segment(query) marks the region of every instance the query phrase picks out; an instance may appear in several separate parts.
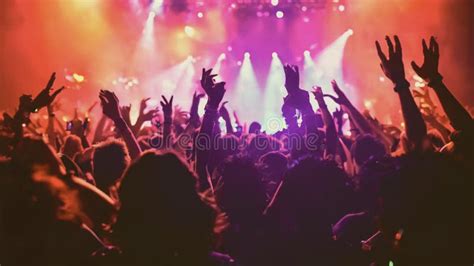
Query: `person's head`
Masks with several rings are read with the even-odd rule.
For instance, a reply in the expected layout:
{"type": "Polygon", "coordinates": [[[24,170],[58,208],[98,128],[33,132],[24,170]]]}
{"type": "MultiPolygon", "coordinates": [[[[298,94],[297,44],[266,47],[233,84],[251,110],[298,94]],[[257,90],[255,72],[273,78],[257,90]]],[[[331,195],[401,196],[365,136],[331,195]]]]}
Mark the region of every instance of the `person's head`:
{"type": "Polygon", "coordinates": [[[123,178],[119,192],[122,203],[117,222],[114,228],[117,240],[123,249],[126,256],[131,259],[137,259],[137,263],[145,261],[152,262],[166,262],[190,260],[196,259],[195,264],[199,264],[199,260],[207,256],[210,248],[210,237],[212,232],[213,212],[201,199],[196,190],[196,177],[185,162],[175,153],[160,153],[152,151],[148,151],[130,165],[123,178]]]}
{"type": "Polygon", "coordinates": [[[92,159],[93,171],[93,175],[98,188],[107,193],[108,193],[108,188],[116,183],[122,176],[130,161],[127,148],[123,142],[114,139],[102,142],[95,146],[92,159]]]}
{"type": "Polygon", "coordinates": [[[259,134],[261,131],[261,125],[257,122],[252,122],[249,127],[249,134],[259,134]]]}
{"type": "Polygon", "coordinates": [[[361,135],[357,137],[351,148],[351,154],[355,163],[355,165],[359,168],[367,162],[372,159],[380,158],[386,155],[387,151],[383,143],[382,143],[372,135],[364,134],[366,135],[361,135]]]}
{"type": "MultiPolygon", "coordinates": [[[[334,257],[325,251],[332,242],[332,227],[348,210],[347,206],[348,196],[347,177],[343,170],[337,167],[336,162],[322,160],[315,158],[307,158],[299,161],[296,165],[289,169],[281,186],[277,192],[270,207],[265,211],[271,228],[277,228],[273,234],[278,238],[272,245],[276,245],[278,249],[284,250],[292,260],[296,260],[300,263],[310,260],[333,261],[334,257]]],[[[325,262],[320,264],[329,264],[325,262]]]]}
{"type": "Polygon", "coordinates": [[[258,163],[260,170],[263,174],[264,182],[278,182],[282,179],[286,172],[288,168],[288,161],[287,157],[280,152],[269,152],[260,157],[258,163]]]}
{"type": "Polygon", "coordinates": [[[208,168],[212,171],[217,167],[224,161],[229,157],[237,154],[240,150],[240,144],[239,140],[235,135],[227,134],[217,139],[214,152],[211,154],[210,159],[208,164],[208,168]]]}
{"type": "Polygon", "coordinates": [[[74,135],[69,135],[65,138],[63,146],[61,148],[61,153],[67,156],[71,159],[74,159],[74,156],[79,153],[82,153],[83,149],[81,140],[78,136],[74,135]]]}
{"type": "Polygon", "coordinates": [[[380,213],[379,213],[381,229],[393,249],[394,260],[400,265],[414,265],[422,263],[435,264],[468,264],[472,258],[472,168],[464,167],[461,163],[454,161],[452,157],[442,154],[425,152],[421,155],[417,154],[409,154],[401,157],[401,162],[394,173],[382,179],[380,194],[380,213]]]}
{"type": "Polygon", "coordinates": [[[261,134],[257,135],[252,136],[246,149],[247,154],[255,161],[257,161],[260,157],[261,156],[269,152],[275,151],[279,151],[282,147],[283,146],[281,142],[277,139],[269,135],[261,134]]]}
{"type": "Polygon", "coordinates": [[[265,192],[264,187],[261,181],[261,175],[254,163],[250,158],[241,156],[233,156],[225,161],[219,168],[220,179],[216,187],[216,199],[219,206],[223,211],[227,213],[232,221],[252,220],[261,215],[265,206],[265,192]]]}
{"type": "Polygon", "coordinates": [[[338,167],[334,161],[318,159],[319,158],[308,157],[297,162],[288,172],[276,198],[273,208],[277,209],[288,218],[293,220],[296,226],[302,226],[301,230],[309,230],[304,226],[310,226],[315,221],[326,226],[340,218],[346,209],[344,198],[347,194],[349,188],[346,184],[348,178],[344,171],[338,167]]]}
{"type": "Polygon", "coordinates": [[[16,164],[21,166],[21,170],[25,172],[25,173],[29,173],[33,171],[33,168],[40,167],[46,169],[47,173],[48,174],[56,176],[64,176],[66,172],[65,173],[65,168],[55,151],[53,151],[52,147],[45,143],[42,139],[29,137],[21,139],[14,149],[12,153],[12,162],[16,164]]]}

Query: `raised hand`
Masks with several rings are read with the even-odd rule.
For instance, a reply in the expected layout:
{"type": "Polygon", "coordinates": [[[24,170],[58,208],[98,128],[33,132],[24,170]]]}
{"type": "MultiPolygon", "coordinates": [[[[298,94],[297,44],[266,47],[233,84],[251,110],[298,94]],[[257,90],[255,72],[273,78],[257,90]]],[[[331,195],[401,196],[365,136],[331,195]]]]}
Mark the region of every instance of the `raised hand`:
{"type": "Polygon", "coordinates": [[[294,93],[295,91],[299,90],[299,80],[300,82],[299,75],[299,71],[298,66],[294,65],[287,64],[284,66],[285,80],[285,87],[287,91],[290,95],[294,93]]]}
{"type": "Polygon", "coordinates": [[[195,106],[195,105],[197,106],[202,98],[206,95],[202,93],[197,94],[199,93],[195,92],[194,92],[193,96],[192,105],[195,106]]]}
{"type": "Polygon", "coordinates": [[[342,90],[340,88],[335,80],[332,80],[331,83],[333,89],[337,96],[338,97],[336,97],[332,95],[325,94],[322,96],[331,98],[333,101],[340,105],[342,105],[346,106],[351,105],[351,104],[349,100],[342,90]]]}
{"type": "Polygon", "coordinates": [[[123,118],[128,125],[131,126],[130,111],[131,113],[131,104],[127,105],[129,106],[121,106],[120,108],[120,112],[123,118]]]}
{"type": "Polygon", "coordinates": [[[396,86],[396,91],[400,88],[404,87],[409,88],[409,83],[405,78],[405,74],[403,62],[402,57],[402,49],[399,38],[396,34],[394,37],[395,44],[395,48],[390,38],[386,35],[386,40],[388,48],[389,55],[388,59],[382,50],[380,45],[378,41],[376,41],[376,47],[378,55],[381,61],[380,65],[384,73],[396,86]]]}
{"type": "Polygon", "coordinates": [[[324,101],[324,97],[321,86],[320,88],[318,85],[317,87],[313,87],[313,89],[312,93],[314,96],[320,107],[326,106],[325,102],[324,101]]]}
{"type": "Polygon", "coordinates": [[[103,110],[104,115],[105,115],[111,119],[111,120],[116,121],[122,118],[119,105],[119,100],[116,95],[112,92],[108,90],[101,90],[99,94],[99,96],[103,110]]]}
{"type": "Polygon", "coordinates": [[[438,72],[439,56],[439,47],[434,37],[430,37],[430,42],[429,49],[425,40],[422,40],[422,44],[424,57],[424,61],[421,67],[417,65],[414,61],[411,62],[411,66],[418,76],[429,82],[440,80],[443,78],[438,72]]]}
{"type": "Polygon", "coordinates": [[[218,75],[214,74],[211,74],[212,70],[212,69],[207,70],[203,68],[202,72],[201,83],[202,88],[203,88],[207,95],[209,99],[207,105],[212,108],[217,110],[219,108],[220,102],[221,102],[226,91],[224,85],[225,87],[225,82],[223,82],[215,83],[214,77],[218,75]]]}
{"type": "Polygon", "coordinates": [[[219,113],[221,117],[225,120],[226,120],[230,119],[230,115],[228,110],[225,106],[228,102],[229,101],[224,101],[226,102],[223,102],[219,110],[219,113]]]}
{"type": "Polygon", "coordinates": [[[155,109],[149,110],[148,112],[144,112],[147,107],[147,101],[148,101],[152,98],[144,98],[146,99],[142,99],[140,103],[139,118],[140,121],[143,122],[152,120],[157,114],[159,110],[155,109]]]}
{"type": "Polygon", "coordinates": [[[171,96],[171,97],[168,101],[162,94],[162,101],[160,101],[160,103],[162,107],[163,112],[165,120],[170,119],[172,118],[173,108],[173,97],[175,96],[171,96]]]}
{"type": "Polygon", "coordinates": [[[46,86],[35,98],[32,102],[32,110],[30,111],[36,111],[52,103],[58,94],[66,88],[64,86],[55,91],[54,93],[50,95],[50,93],[53,89],[52,87],[56,78],[56,74],[57,73],[53,72],[46,86]]]}

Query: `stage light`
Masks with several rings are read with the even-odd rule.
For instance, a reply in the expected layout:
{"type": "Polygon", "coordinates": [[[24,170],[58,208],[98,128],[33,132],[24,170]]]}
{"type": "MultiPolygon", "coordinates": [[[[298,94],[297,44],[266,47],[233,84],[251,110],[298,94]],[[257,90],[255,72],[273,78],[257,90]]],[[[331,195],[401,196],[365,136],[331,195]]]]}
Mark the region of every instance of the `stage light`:
{"type": "Polygon", "coordinates": [[[154,31],[154,19],[156,15],[155,11],[150,11],[147,18],[142,34],[140,42],[141,47],[150,50],[154,45],[154,35],[153,37],[154,31]]]}
{"type": "Polygon", "coordinates": [[[304,12],[308,11],[307,10],[307,7],[306,6],[302,6],[301,10],[304,12]]]}
{"type": "Polygon", "coordinates": [[[381,76],[380,75],[379,80],[380,82],[384,82],[385,81],[385,77],[381,76]]]}
{"type": "Polygon", "coordinates": [[[276,17],[280,19],[284,17],[284,15],[283,11],[277,11],[276,13],[276,17]]]}
{"type": "Polygon", "coordinates": [[[85,79],[86,78],[82,75],[75,73],[74,72],[72,76],[75,81],[75,82],[80,83],[84,81],[85,79]]]}
{"type": "Polygon", "coordinates": [[[263,104],[263,121],[262,126],[267,133],[274,133],[282,129],[285,125],[284,121],[281,116],[281,107],[283,103],[283,99],[286,94],[286,90],[284,87],[285,76],[283,68],[283,65],[276,52],[273,53],[271,64],[264,91],[263,104]]]}
{"type": "Polygon", "coordinates": [[[274,6],[277,6],[279,4],[279,0],[271,0],[271,4],[274,6]]]}
{"type": "Polygon", "coordinates": [[[184,27],[184,31],[187,36],[189,37],[193,37],[195,34],[195,29],[192,27],[187,25],[187,26],[184,27]]]}
{"type": "Polygon", "coordinates": [[[260,112],[256,111],[255,107],[261,105],[261,98],[260,88],[252,64],[250,56],[245,56],[241,64],[240,70],[236,81],[233,90],[229,90],[230,98],[235,106],[239,106],[239,110],[238,114],[242,122],[260,121],[264,110],[260,110],[260,112]]]}
{"type": "Polygon", "coordinates": [[[240,61],[237,61],[237,65],[240,66],[242,65],[242,61],[238,60],[240,61]]]}
{"type": "Polygon", "coordinates": [[[310,56],[310,51],[309,50],[305,50],[304,53],[305,58],[306,57],[310,56]]]}
{"type": "Polygon", "coordinates": [[[355,32],[351,29],[348,29],[347,33],[352,36],[354,33],[355,32]]]}
{"type": "Polygon", "coordinates": [[[227,49],[227,51],[231,52],[233,50],[232,46],[228,46],[227,49]]]}
{"type": "Polygon", "coordinates": [[[204,16],[202,12],[198,12],[197,15],[198,18],[203,18],[203,16],[204,16]]]}
{"type": "Polygon", "coordinates": [[[338,10],[341,12],[345,11],[345,6],[341,4],[341,5],[338,6],[338,10]]]}
{"type": "MultiPolygon", "coordinates": [[[[343,74],[342,61],[344,53],[344,49],[348,39],[350,36],[349,31],[347,31],[326,47],[318,54],[316,56],[314,60],[309,56],[305,55],[305,65],[303,75],[303,88],[310,88],[315,85],[321,86],[323,89],[327,88],[331,88],[331,80],[336,80],[348,97],[357,101],[357,95],[355,94],[356,90],[350,90],[346,91],[347,86],[343,86],[345,83],[343,79],[343,74]]],[[[332,101],[327,101],[328,107],[330,111],[334,111],[337,106],[337,104],[332,101]]],[[[309,98],[312,104],[317,104],[313,98],[309,98]]]]}
{"type": "Polygon", "coordinates": [[[244,55],[244,59],[250,58],[250,53],[249,52],[245,52],[244,55]]]}
{"type": "Polygon", "coordinates": [[[164,0],[153,0],[151,7],[151,9],[150,10],[156,14],[161,14],[163,10],[163,4],[164,0]]]}
{"type": "Polygon", "coordinates": [[[221,67],[222,63],[222,61],[226,59],[226,55],[225,53],[221,53],[217,59],[217,60],[212,69],[213,69],[213,73],[219,75],[216,77],[216,81],[218,82],[221,81],[220,72],[221,67]]]}

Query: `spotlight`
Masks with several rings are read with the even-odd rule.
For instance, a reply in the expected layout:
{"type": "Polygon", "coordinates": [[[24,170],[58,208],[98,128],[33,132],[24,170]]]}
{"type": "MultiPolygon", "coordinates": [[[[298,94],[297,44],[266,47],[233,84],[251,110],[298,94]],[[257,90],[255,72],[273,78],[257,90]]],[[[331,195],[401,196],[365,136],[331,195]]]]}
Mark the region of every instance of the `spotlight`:
{"type": "Polygon", "coordinates": [[[276,17],[280,19],[284,17],[284,13],[281,11],[277,11],[276,13],[276,17]]]}
{"type": "Polygon", "coordinates": [[[351,29],[347,29],[349,30],[347,31],[349,35],[353,35],[354,33],[355,32],[351,29]]]}
{"type": "Polygon", "coordinates": [[[203,16],[204,16],[202,12],[198,12],[197,15],[198,18],[203,18],[203,16]]]}
{"type": "Polygon", "coordinates": [[[225,53],[221,53],[218,58],[219,61],[225,60],[226,58],[226,54],[225,53]]]}
{"type": "Polygon", "coordinates": [[[274,58],[278,57],[278,56],[277,52],[272,52],[272,58],[274,58]]]}
{"type": "Polygon", "coordinates": [[[341,12],[345,11],[345,6],[341,4],[341,5],[338,6],[338,10],[341,12]]]}
{"type": "Polygon", "coordinates": [[[279,0],[271,0],[271,4],[274,6],[277,6],[279,4],[279,0]]]}
{"type": "Polygon", "coordinates": [[[249,52],[245,52],[244,54],[244,58],[250,58],[250,53],[249,52]]]}
{"type": "Polygon", "coordinates": [[[195,34],[195,29],[193,27],[189,26],[185,26],[184,29],[185,34],[189,37],[193,37],[195,34]]]}
{"type": "Polygon", "coordinates": [[[305,58],[306,57],[310,56],[310,51],[309,50],[305,50],[304,53],[305,58]]]}
{"type": "Polygon", "coordinates": [[[149,19],[153,19],[156,15],[156,12],[152,11],[150,12],[149,13],[149,19]]]}

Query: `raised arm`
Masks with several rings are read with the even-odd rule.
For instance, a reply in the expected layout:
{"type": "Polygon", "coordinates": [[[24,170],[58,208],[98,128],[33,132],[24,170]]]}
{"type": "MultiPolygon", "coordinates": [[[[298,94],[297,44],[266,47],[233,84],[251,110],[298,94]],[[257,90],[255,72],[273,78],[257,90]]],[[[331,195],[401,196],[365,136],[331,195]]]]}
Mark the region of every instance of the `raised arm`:
{"type": "Polygon", "coordinates": [[[348,98],[340,88],[335,80],[332,80],[331,83],[333,89],[337,96],[337,98],[333,96],[329,95],[323,95],[331,98],[343,108],[343,110],[347,112],[351,118],[356,127],[363,133],[368,134],[374,134],[373,129],[370,124],[359,110],[352,104],[348,98]]]}
{"type": "Polygon", "coordinates": [[[138,134],[144,122],[150,121],[157,115],[158,111],[157,109],[154,109],[147,111],[144,110],[147,108],[147,102],[152,98],[145,98],[141,100],[140,105],[139,115],[136,122],[133,126],[133,132],[136,136],[138,134]]]}
{"type": "Polygon", "coordinates": [[[309,98],[309,93],[306,91],[299,88],[299,70],[297,66],[293,65],[284,65],[285,79],[285,87],[289,95],[285,99],[289,105],[297,109],[302,113],[303,119],[303,123],[306,128],[306,134],[311,133],[317,133],[318,129],[316,115],[310,103],[309,98]]]}
{"type": "Polygon", "coordinates": [[[201,121],[198,112],[200,101],[205,95],[206,94],[199,94],[196,92],[194,92],[193,97],[193,98],[190,110],[190,114],[189,123],[195,128],[199,128],[200,124],[201,126],[201,121]]]}
{"type": "Polygon", "coordinates": [[[226,129],[226,133],[229,134],[233,134],[234,132],[234,131],[230,117],[230,115],[226,107],[225,106],[228,102],[229,101],[225,101],[221,106],[219,110],[219,114],[223,119],[225,121],[226,129]]]}
{"type": "Polygon", "coordinates": [[[321,87],[316,87],[313,92],[313,94],[321,110],[324,123],[326,131],[326,142],[325,157],[330,155],[335,156],[338,143],[338,138],[336,128],[332,117],[328,109],[324,99],[321,87]]]}
{"type": "Polygon", "coordinates": [[[160,101],[160,103],[162,107],[164,119],[163,128],[163,139],[164,147],[168,149],[172,147],[172,142],[173,144],[171,130],[172,124],[173,104],[173,100],[174,96],[172,96],[168,101],[162,94],[162,101],[160,101]]]}
{"type": "Polygon", "coordinates": [[[212,184],[207,173],[207,166],[209,158],[209,154],[212,149],[211,145],[213,142],[212,138],[214,125],[219,116],[218,109],[225,93],[225,82],[214,83],[214,77],[218,75],[212,74],[211,75],[212,69],[207,70],[203,69],[201,80],[201,85],[208,97],[208,101],[205,108],[205,112],[199,134],[198,134],[195,146],[196,152],[196,168],[199,178],[200,191],[208,188],[212,188],[212,184]]]}
{"type": "Polygon", "coordinates": [[[394,90],[398,94],[406,127],[406,134],[409,141],[414,148],[417,149],[422,147],[422,141],[427,132],[426,126],[420,112],[409,89],[409,83],[406,79],[402,57],[402,48],[398,36],[394,35],[395,47],[390,38],[386,35],[386,41],[388,46],[389,54],[388,59],[384,54],[378,41],[376,41],[376,47],[381,63],[380,65],[385,75],[392,81],[395,86],[394,90]]]}
{"type": "Polygon", "coordinates": [[[132,160],[138,158],[141,153],[140,147],[134,135],[122,116],[119,109],[119,100],[116,95],[112,92],[107,90],[101,90],[99,96],[103,110],[103,113],[113,121],[116,127],[119,131],[121,135],[124,140],[129,151],[130,156],[132,160]]]}
{"type": "Polygon", "coordinates": [[[424,39],[422,43],[424,57],[424,61],[421,67],[417,65],[413,60],[411,64],[414,71],[422,78],[427,81],[429,86],[434,90],[437,95],[442,106],[454,129],[459,130],[473,129],[473,120],[468,112],[454,96],[444,84],[442,75],[438,72],[439,56],[439,47],[434,37],[430,37],[429,49],[424,39]]]}

